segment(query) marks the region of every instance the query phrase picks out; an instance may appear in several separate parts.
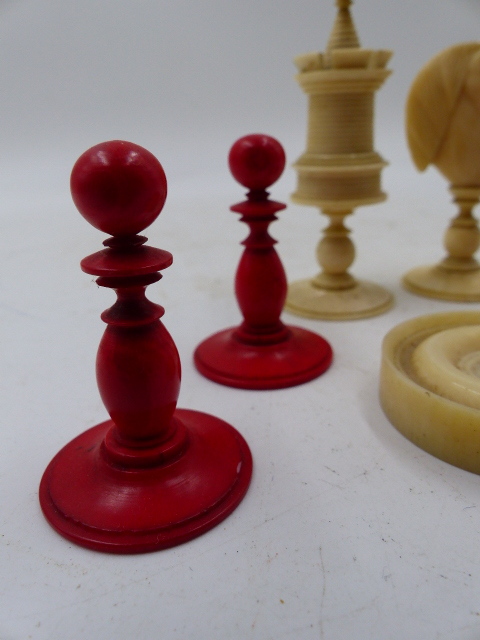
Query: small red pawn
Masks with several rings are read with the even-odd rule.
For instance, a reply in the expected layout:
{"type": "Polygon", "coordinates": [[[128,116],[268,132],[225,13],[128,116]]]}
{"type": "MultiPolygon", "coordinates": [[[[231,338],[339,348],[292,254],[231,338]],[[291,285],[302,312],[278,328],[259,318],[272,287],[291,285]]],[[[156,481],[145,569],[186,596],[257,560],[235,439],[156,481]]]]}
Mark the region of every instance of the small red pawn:
{"type": "Polygon", "coordinates": [[[241,138],[232,146],[229,156],[230,169],[236,180],[248,189],[247,200],[231,207],[250,228],[250,234],[243,243],[245,249],[236,272],[235,293],[244,319],[240,326],[227,329],[213,335],[200,344],[195,351],[194,360],[198,371],[211,380],[229,386],[248,389],[275,389],[298,385],[319,376],[330,366],[333,354],[329,343],[315,333],[301,328],[284,325],[280,319],[287,292],[285,271],[274,247],[275,242],[268,233],[269,224],[277,219],[275,214],[287,206],[281,203],[269,200],[266,188],[278,180],[285,166],[284,150],[278,141],[266,135],[255,134],[241,138]]]}
{"type": "Polygon", "coordinates": [[[170,266],[173,258],[167,251],[145,246],[146,238],[137,234],[154,221],[163,207],[167,191],[166,179],[161,165],[151,153],[139,146],[124,141],[112,141],[92,147],[79,158],[72,171],[71,188],[74,201],[81,214],[95,227],[113,236],[104,242],[105,249],[87,257],[81,263],[82,270],[98,277],[97,284],[116,290],[117,302],[101,315],[107,326],[98,351],[96,369],[100,393],[111,419],[86,431],[64,447],[48,465],[40,485],[40,501],[45,517],[58,532],[73,542],[96,550],[119,553],[139,553],[173,546],[195,537],[215,526],[234,510],[246,493],[252,473],[251,453],[243,437],[230,425],[215,417],[195,411],[176,409],[181,373],[178,352],[170,335],[160,320],[165,310],[145,297],[146,287],[162,278],[158,272],[170,266]]]}

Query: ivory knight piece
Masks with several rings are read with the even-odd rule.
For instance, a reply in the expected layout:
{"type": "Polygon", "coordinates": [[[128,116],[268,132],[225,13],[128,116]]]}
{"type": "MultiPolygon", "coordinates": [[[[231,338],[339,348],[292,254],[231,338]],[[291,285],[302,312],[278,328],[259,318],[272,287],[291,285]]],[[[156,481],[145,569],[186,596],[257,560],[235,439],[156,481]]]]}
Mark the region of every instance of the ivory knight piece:
{"type": "Polygon", "coordinates": [[[440,264],[415,268],[404,275],[403,284],[408,290],[424,296],[453,301],[480,301],[480,265],[473,256],[480,244],[480,235],[477,223],[472,212],[480,197],[480,42],[458,44],[444,50],[434,57],[418,74],[411,88],[406,105],[406,131],[411,154],[416,167],[422,171],[432,163],[448,181],[458,212],[445,233],[444,244],[447,254],[440,264]]]}
{"type": "Polygon", "coordinates": [[[298,175],[297,189],[292,196],[293,202],[318,207],[330,220],[317,247],[317,259],[322,269],[316,277],[290,283],[285,309],[299,315],[314,318],[336,320],[362,318],[382,313],[390,308],[394,299],[389,291],[373,283],[357,280],[347,271],[355,258],[355,249],[344,221],[357,207],[381,202],[387,199],[380,186],[380,174],[386,163],[373,147],[374,94],[381,86],[391,72],[386,67],[392,53],[386,50],[365,49],[361,47],[350,12],[351,0],[336,0],[337,16],[325,52],[301,55],[294,60],[298,70],[297,81],[309,98],[307,149],[294,165],[298,175]]]}

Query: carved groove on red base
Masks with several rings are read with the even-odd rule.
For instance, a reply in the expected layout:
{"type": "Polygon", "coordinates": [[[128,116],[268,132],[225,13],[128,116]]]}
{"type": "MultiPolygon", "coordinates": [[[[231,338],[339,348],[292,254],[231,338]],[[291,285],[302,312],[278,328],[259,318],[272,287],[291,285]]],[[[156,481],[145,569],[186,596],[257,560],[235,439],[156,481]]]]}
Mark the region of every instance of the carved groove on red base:
{"type": "Polygon", "coordinates": [[[177,410],[174,416],[181,421],[189,435],[189,443],[184,453],[170,463],[132,471],[120,468],[106,460],[101,450],[105,437],[112,426],[112,421],[105,422],[81,434],[62,449],[47,467],[40,486],[40,503],[47,520],[62,535],[73,542],[95,550],[116,553],[139,553],[167,548],[187,541],[211,529],[229,515],[240,503],[248,488],[252,472],[252,459],[248,446],[242,436],[232,427],[218,418],[197,411],[177,410]]]}
{"type": "Polygon", "coordinates": [[[195,364],[200,373],[213,381],[229,386],[246,389],[261,390],[285,388],[307,382],[317,377],[329,368],[333,355],[330,345],[320,336],[298,327],[290,327],[287,339],[274,343],[247,345],[236,339],[236,328],[232,328],[216,333],[198,346],[194,355],[195,364]]]}

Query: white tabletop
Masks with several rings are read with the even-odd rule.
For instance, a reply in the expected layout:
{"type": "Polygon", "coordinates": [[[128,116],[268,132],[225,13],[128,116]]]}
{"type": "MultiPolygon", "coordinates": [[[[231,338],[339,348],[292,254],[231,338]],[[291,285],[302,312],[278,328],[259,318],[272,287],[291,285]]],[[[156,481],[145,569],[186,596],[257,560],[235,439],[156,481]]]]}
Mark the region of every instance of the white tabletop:
{"type": "MultiPolygon", "coordinates": [[[[207,335],[241,321],[233,293],[233,278],[247,229],[228,208],[243,198],[243,190],[228,174],[226,159],[231,143],[244,134],[264,131],[284,143],[289,164],[271,196],[287,203],[296,182],[290,165],[303,150],[306,127],[306,99],[294,80],[293,56],[324,48],[335,13],[332,0],[263,0],[259,2],[108,0],[60,1],[16,0],[0,3],[0,245],[1,401],[0,494],[0,640],[245,640],[380,640],[473,640],[480,637],[480,478],[433,458],[399,435],[383,414],[377,398],[381,339],[395,324],[421,314],[475,307],[414,297],[400,288],[400,276],[413,266],[441,260],[443,232],[455,213],[445,181],[433,170],[417,175],[404,143],[403,108],[408,87],[421,66],[442,47],[479,37],[480,7],[476,0],[358,1],[352,9],[363,46],[394,49],[393,74],[377,95],[376,148],[390,163],[382,178],[389,198],[384,204],[359,209],[349,221],[358,252],[352,273],[393,290],[397,305],[383,316],[354,322],[319,322],[283,314],[284,321],[318,331],[332,343],[336,357],[330,370],[316,381],[286,390],[259,392],[230,389],[203,379],[192,366],[192,351],[207,335]],[[129,139],[150,149],[162,161],[169,180],[169,196],[163,214],[147,232],[150,244],[173,252],[175,261],[160,283],[149,287],[150,298],[166,307],[165,324],[174,337],[182,359],[183,377],[179,406],[216,414],[236,427],[248,441],[255,461],[251,487],[238,509],[218,527],[183,546],[146,555],[116,556],[86,550],[64,540],[43,520],[38,501],[38,483],[49,460],[68,440],[107,417],[96,387],[93,361],[104,326],[99,315],[114,299],[79,269],[79,260],[100,248],[104,237],[81,218],[70,200],[68,181],[73,161],[89,146],[111,138],[129,139]]],[[[326,222],[313,208],[290,205],[271,229],[290,280],[316,274],[315,245],[326,222]]]]}

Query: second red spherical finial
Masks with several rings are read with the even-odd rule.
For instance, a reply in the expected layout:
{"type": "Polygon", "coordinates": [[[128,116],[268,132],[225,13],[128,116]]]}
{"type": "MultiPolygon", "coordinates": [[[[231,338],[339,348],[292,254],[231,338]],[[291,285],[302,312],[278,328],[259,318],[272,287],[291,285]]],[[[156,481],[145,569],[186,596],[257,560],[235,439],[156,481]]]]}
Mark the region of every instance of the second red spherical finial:
{"type": "Polygon", "coordinates": [[[139,233],[151,224],[162,210],[167,194],[167,182],[162,166],[152,153],[140,146],[126,141],[115,140],[102,143],[90,148],[80,156],[73,168],[70,183],[73,200],[81,214],[95,227],[113,236],[127,236],[139,233]]]}
{"type": "Polygon", "coordinates": [[[235,142],[231,148],[228,159],[231,172],[236,180],[251,191],[261,191],[266,189],[279,179],[285,166],[285,153],[281,144],[273,137],[263,134],[251,134],[241,138],[235,142]]]}

